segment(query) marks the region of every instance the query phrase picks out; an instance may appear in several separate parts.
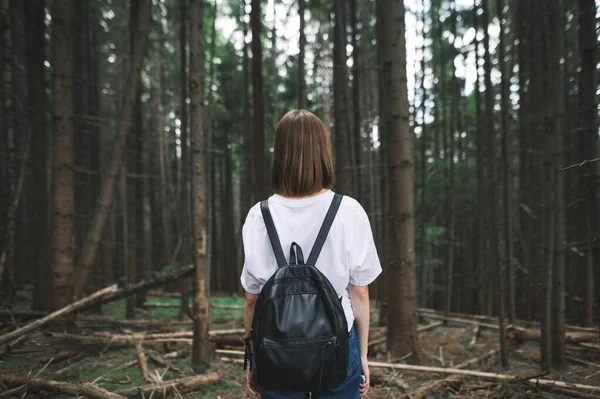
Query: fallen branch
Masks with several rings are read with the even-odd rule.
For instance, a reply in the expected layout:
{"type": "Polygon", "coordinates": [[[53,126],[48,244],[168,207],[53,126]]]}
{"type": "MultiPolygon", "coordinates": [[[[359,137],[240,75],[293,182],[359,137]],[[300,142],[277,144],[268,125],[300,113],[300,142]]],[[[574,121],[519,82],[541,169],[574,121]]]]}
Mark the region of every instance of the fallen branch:
{"type": "Polygon", "coordinates": [[[150,382],[151,380],[148,371],[147,359],[146,357],[141,342],[140,344],[139,342],[135,344],[135,347],[142,376],[146,382],[150,382]]]}
{"type": "Polygon", "coordinates": [[[203,386],[210,385],[217,383],[219,379],[218,373],[213,372],[208,374],[199,375],[168,381],[161,384],[148,384],[148,385],[125,389],[118,391],[119,394],[130,399],[137,398],[146,398],[151,395],[154,398],[165,398],[169,397],[171,393],[176,392],[183,394],[194,391],[203,386]]]}
{"type": "MultiPolygon", "coordinates": [[[[423,332],[430,330],[442,325],[444,323],[440,322],[436,322],[428,325],[419,327],[417,331],[420,333],[423,332]]],[[[368,343],[368,347],[376,346],[380,344],[384,343],[387,341],[387,337],[384,335],[383,337],[379,337],[374,339],[368,343]]]]}
{"type": "Polygon", "coordinates": [[[4,335],[0,336],[0,345],[11,341],[22,336],[30,333],[38,328],[46,325],[56,319],[74,312],[88,306],[94,306],[100,303],[100,300],[105,299],[118,291],[116,284],[102,289],[87,297],[70,304],[58,310],[53,312],[42,318],[32,322],[16,330],[4,335]]]}
{"type": "Polygon", "coordinates": [[[97,399],[123,399],[124,397],[116,393],[110,392],[96,385],[88,383],[76,384],[60,381],[50,380],[46,380],[35,378],[18,377],[14,376],[0,375],[0,382],[1,382],[9,386],[30,386],[34,388],[59,394],[64,394],[74,396],[82,396],[86,398],[97,399]]]}
{"type": "Polygon", "coordinates": [[[412,365],[375,362],[369,362],[369,366],[375,368],[387,368],[400,370],[447,374],[451,374],[469,376],[489,380],[512,381],[523,381],[534,384],[543,388],[558,387],[571,389],[579,391],[600,392],[600,386],[595,386],[570,383],[559,381],[536,378],[523,379],[522,377],[510,375],[468,370],[464,370],[453,368],[429,367],[412,365]]]}
{"type": "MultiPolygon", "coordinates": [[[[538,330],[526,329],[514,327],[510,329],[508,335],[509,339],[513,340],[519,343],[522,343],[530,341],[539,341],[541,337],[541,332],[538,330]]],[[[597,332],[593,333],[587,332],[567,332],[565,335],[565,342],[571,344],[580,344],[586,342],[594,341],[598,339],[599,335],[597,332]]]]}

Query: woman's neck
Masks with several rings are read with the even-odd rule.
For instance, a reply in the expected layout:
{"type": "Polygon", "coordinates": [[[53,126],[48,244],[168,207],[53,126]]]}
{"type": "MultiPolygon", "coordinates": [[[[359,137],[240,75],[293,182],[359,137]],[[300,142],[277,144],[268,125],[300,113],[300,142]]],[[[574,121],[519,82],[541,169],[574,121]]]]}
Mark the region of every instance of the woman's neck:
{"type": "Polygon", "coordinates": [[[314,197],[322,194],[328,191],[328,189],[324,188],[320,190],[311,194],[303,196],[285,196],[280,194],[281,197],[288,199],[301,199],[314,197]]]}

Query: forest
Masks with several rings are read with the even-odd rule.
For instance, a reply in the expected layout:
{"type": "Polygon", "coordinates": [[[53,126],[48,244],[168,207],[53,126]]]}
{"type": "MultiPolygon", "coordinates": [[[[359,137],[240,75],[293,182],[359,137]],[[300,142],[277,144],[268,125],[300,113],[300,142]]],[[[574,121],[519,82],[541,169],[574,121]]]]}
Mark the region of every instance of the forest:
{"type": "Polygon", "coordinates": [[[600,398],[600,9],[598,0],[0,0],[0,398],[248,398],[243,363],[243,290],[239,279],[244,260],[240,229],[251,206],[271,195],[274,126],[289,109],[307,109],[323,120],[331,136],[336,174],[334,191],[357,199],[368,213],[384,274],[371,286],[370,398],[521,398],[554,397],[600,398]]]}

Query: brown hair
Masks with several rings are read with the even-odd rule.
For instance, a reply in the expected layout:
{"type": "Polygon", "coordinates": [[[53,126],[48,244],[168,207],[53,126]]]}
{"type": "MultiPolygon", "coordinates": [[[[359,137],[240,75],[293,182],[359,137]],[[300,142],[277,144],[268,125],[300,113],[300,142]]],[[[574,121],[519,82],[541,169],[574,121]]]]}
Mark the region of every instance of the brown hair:
{"type": "Polygon", "coordinates": [[[318,117],[306,110],[293,110],[285,114],[276,127],[274,145],[274,157],[272,175],[272,185],[275,193],[283,196],[296,197],[311,195],[323,189],[329,189],[333,184],[335,178],[331,153],[331,144],[326,127],[318,117]]]}

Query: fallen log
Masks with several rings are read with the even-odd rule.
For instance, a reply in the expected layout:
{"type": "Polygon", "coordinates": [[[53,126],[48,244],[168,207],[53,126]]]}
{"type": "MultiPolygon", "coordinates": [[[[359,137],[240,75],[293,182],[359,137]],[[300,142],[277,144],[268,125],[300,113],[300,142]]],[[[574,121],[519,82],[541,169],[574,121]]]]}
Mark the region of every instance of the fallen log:
{"type": "MultiPolygon", "coordinates": [[[[464,313],[450,312],[447,316],[455,318],[471,319],[480,321],[485,323],[498,324],[499,320],[498,317],[464,313]]],[[[567,325],[565,326],[568,330],[584,332],[598,332],[600,327],[599,326],[593,327],[585,327],[573,325],[567,325]]],[[[443,313],[434,309],[428,308],[418,308],[417,313],[421,316],[428,317],[432,314],[439,315],[443,315],[443,313]]],[[[513,322],[517,325],[539,327],[540,323],[537,321],[518,319],[513,322]]]]}
{"type": "MultiPolygon", "coordinates": [[[[74,343],[82,345],[118,348],[130,346],[134,346],[140,342],[148,343],[171,342],[187,342],[193,338],[193,331],[181,331],[176,333],[134,334],[109,334],[97,333],[88,335],[48,332],[47,336],[60,340],[74,343]]],[[[226,345],[238,345],[243,344],[243,330],[237,330],[209,331],[209,340],[217,344],[226,345]]]]}
{"type": "Polygon", "coordinates": [[[55,311],[40,319],[34,321],[16,330],[4,335],[0,336],[0,345],[4,344],[32,332],[38,328],[46,325],[56,319],[82,309],[87,306],[94,306],[100,303],[100,300],[105,299],[110,296],[115,294],[118,290],[116,284],[102,289],[87,297],[70,304],[60,309],[55,311]]]}
{"type": "Polygon", "coordinates": [[[426,315],[428,317],[440,320],[451,322],[458,324],[478,326],[481,327],[498,330],[499,326],[497,325],[483,322],[474,320],[455,317],[440,315],[435,313],[431,313],[426,315]]]}
{"type": "Polygon", "coordinates": [[[97,399],[124,399],[124,396],[110,392],[96,385],[89,383],[75,384],[61,381],[49,380],[45,380],[37,378],[28,378],[4,375],[0,375],[0,382],[1,382],[9,386],[30,386],[36,389],[50,392],[58,394],[64,394],[74,396],[82,396],[86,398],[97,399]]]}
{"type": "Polygon", "coordinates": [[[145,355],[144,351],[142,347],[142,344],[138,342],[138,343],[135,344],[135,347],[142,376],[146,382],[150,382],[151,380],[148,371],[147,359],[145,355]]]}
{"type": "Polygon", "coordinates": [[[191,276],[195,270],[193,265],[185,266],[171,272],[146,281],[143,280],[127,288],[121,288],[109,296],[106,297],[97,303],[86,306],[81,310],[86,309],[92,306],[104,304],[142,292],[148,291],[150,289],[191,276]]]}
{"type": "MultiPolygon", "coordinates": [[[[457,389],[462,385],[462,376],[458,375],[453,375],[444,379],[435,381],[434,382],[421,387],[408,396],[412,399],[422,399],[426,398],[434,392],[449,387],[457,389]]],[[[470,365],[477,364],[495,355],[499,350],[494,349],[481,356],[468,360],[454,367],[456,369],[463,369],[469,367],[470,365]]]]}
{"type": "Polygon", "coordinates": [[[167,367],[172,370],[179,372],[179,368],[170,362],[167,361],[155,351],[149,350],[148,353],[148,357],[155,363],[163,367],[167,367]]]}
{"type": "MultiPolygon", "coordinates": [[[[420,333],[423,332],[430,330],[442,325],[444,323],[440,322],[436,322],[428,325],[419,327],[417,331],[420,333]]],[[[375,338],[367,344],[369,348],[386,342],[388,337],[384,336],[382,337],[375,338]]]]}
{"type": "Polygon", "coordinates": [[[369,362],[369,366],[375,368],[386,368],[400,370],[422,372],[457,375],[476,377],[487,380],[510,381],[521,381],[531,383],[543,388],[560,387],[579,391],[600,392],[600,386],[595,386],[580,384],[569,383],[561,381],[551,380],[536,378],[523,379],[523,377],[503,374],[450,368],[432,367],[412,365],[377,362],[369,362]]]}
{"type": "MultiPolygon", "coordinates": [[[[514,327],[510,329],[508,335],[509,339],[519,343],[524,343],[530,341],[539,341],[541,338],[541,333],[539,330],[527,329],[514,327]]],[[[565,342],[571,344],[579,344],[598,340],[599,336],[597,332],[593,333],[587,332],[567,332],[565,335],[565,342]]]]}
{"type": "Polygon", "coordinates": [[[203,386],[210,385],[217,383],[219,379],[218,373],[214,372],[208,374],[200,375],[167,381],[161,384],[152,384],[119,390],[118,393],[124,397],[132,399],[137,398],[146,398],[152,395],[153,398],[165,398],[170,397],[171,393],[176,392],[183,394],[192,392],[203,386]]]}

